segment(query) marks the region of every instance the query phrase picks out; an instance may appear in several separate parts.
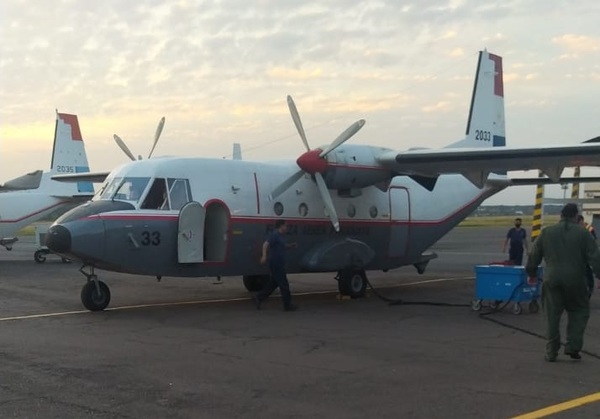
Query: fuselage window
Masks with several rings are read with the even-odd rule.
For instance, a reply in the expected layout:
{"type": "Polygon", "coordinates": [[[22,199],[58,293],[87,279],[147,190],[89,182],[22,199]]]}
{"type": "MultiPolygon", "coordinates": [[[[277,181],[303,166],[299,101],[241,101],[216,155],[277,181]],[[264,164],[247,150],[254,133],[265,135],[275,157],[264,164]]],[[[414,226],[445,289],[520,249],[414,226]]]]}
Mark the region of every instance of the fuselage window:
{"type": "Polygon", "coordinates": [[[115,178],[106,185],[100,195],[100,199],[109,199],[134,202],[137,203],[145,190],[150,178],[146,177],[125,177],[123,178],[115,178]]]}
{"type": "Polygon", "coordinates": [[[188,179],[168,179],[169,192],[170,200],[170,206],[172,210],[180,210],[184,205],[192,200],[190,187],[188,179]]]}
{"type": "Polygon", "coordinates": [[[156,178],[153,183],[141,207],[143,209],[152,209],[169,210],[169,203],[167,190],[166,186],[166,182],[164,178],[156,178]]]}
{"type": "Polygon", "coordinates": [[[298,210],[300,216],[305,217],[308,215],[308,207],[305,203],[301,203],[299,206],[298,210]]]}
{"type": "Polygon", "coordinates": [[[119,187],[121,183],[122,179],[121,177],[117,177],[112,179],[104,184],[99,192],[99,198],[102,199],[111,199],[114,194],[119,187]]]}
{"type": "Polygon", "coordinates": [[[371,218],[373,218],[377,217],[378,213],[378,210],[376,206],[371,206],[369,210],[369,211],[371,218]]]}
{"type": "Polygon", "coordinates": [[[355,206],[351,203],[349,205],[348,203],[347,212],[348,216],[352,218],[356,215],[356,210],[355,206]]]}
{"type": "Polygon", "coordinates": [[[280,202],[276,202],[273,208],[276,215],[280,216],[283,214],[284,208],[283,204],[280,202]]]}

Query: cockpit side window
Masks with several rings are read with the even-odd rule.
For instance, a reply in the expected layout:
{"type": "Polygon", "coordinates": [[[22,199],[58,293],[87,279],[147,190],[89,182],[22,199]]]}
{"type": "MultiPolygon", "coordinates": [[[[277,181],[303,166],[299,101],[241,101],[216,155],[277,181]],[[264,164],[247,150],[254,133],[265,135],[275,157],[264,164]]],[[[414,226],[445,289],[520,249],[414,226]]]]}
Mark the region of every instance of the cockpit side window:
{"type": "Polygon", "coordinates": [[[111,199],[114,194],[120,186],[122,182],[122,177],[117,177],[106,181],[102,186],[100,190],[97,194],[99,197],[99,199],[111,199]]]}
{"type": "Polygon", "coordinates": [[[174,179],[170,178],[168,181],[170,199],[171,209],[174,210],[179,210],[187,203],[191,201],[191,192],[188,179],[174,179]]]}
{"type": "Polygon", "coordinates": [[[164,178],[156,178],[153,183],[141,207],[143,209],[154,209],[167,210],[169,209],[169,205],[166,182],[164,178]]]}

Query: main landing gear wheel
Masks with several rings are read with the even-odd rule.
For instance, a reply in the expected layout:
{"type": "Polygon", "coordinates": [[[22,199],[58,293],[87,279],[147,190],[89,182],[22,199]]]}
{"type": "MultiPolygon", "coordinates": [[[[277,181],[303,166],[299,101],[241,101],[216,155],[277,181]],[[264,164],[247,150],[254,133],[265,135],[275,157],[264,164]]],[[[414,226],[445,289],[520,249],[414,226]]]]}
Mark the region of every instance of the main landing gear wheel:
{"type": "Polygon", "coordinates": [[[46,260],[45,252],[42,250],[37,250],[34,254],[34,259],[36,263],[44,263],[46,260]]]}
{"type": "Polygon", "coordinates": [[[270,278],[270,276],[266,275],[243,275],[243,282],[246,289],[251,292],[258,292],[264,289],[270,278]]]}
{"type": "Polygon", "coordinates": [[[109,288],[104,282],[97,280],[93,280],[86,283],[82,289],[81,294],[81,300],[85,308],[91,311],[102,311],[108,306],[111,297],[109,288]]]}
{"type": "Polygon", "coordinates": [[[352,298],[359,298],[364,297],[366,293],[367,281],[365,273],[363,270],[356,270],[351,269],[338,272],[337,281],[338,279],[338,288],[341,295],[346,295],[352,298]]]}

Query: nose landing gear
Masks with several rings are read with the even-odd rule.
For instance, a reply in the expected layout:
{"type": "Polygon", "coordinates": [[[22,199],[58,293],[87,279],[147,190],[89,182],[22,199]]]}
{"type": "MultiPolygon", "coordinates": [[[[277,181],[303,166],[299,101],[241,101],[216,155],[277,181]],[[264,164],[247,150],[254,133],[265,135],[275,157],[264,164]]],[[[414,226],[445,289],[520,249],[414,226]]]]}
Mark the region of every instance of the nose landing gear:
{"type": "Polygon", "coordinates": [[[89,273],[84,271],[87,265],[85,265],[80,268],[80,272],[87,278],[87,282],[83,287],[81,291],[81,301],[85,308],[91,311],[101,311],[105,309],[110,302],[111,296],[109,288],[106,284],[98,279],[94,272],[94,266],[89,266],[89,273]]]}

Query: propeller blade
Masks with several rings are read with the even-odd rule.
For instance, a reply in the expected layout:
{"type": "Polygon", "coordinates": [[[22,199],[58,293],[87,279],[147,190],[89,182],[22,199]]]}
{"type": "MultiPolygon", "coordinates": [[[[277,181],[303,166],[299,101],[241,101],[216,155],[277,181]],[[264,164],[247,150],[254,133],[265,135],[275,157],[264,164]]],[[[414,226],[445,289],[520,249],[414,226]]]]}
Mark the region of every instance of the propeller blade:
{"type": "Polygon", "coordinates": [[[288,189],[300,179],[304,174],[304,170],[300,170],[295,173],[283,182],[273,190],[269,196],[269,200],[273,200],[284,192],[288,189]]]}
{"type": "Polygon", "coordinates": [[[121,138],[118,135],[114,134],[113,137],[115,141],[122,150],[131,160],[135,161],[136,159],[132,153],[121,138]]]}
{"type": "Polygon", "coordinates": [[[288,95],[287,98],[288,105],[292,118],[302,140],[307,150],[310,151],[310,147],[309,147],[303,127],[301,122],[300,117],[292,97],[288,95]]]}
{"type": "Polygon", "coordinates": [[[329,215],[329,217],[333,225],[336,232],[339,232],[339,223],[337,214],[330,195],[324,180],[321,174],[317,172],[315,173],[315,177],[320,194],[329,215]]]}
{"type": "Polygon", "coordinates": [[[346,141],[350,138],[364,126],[366,120],[362,119],[357,121],[349,127],[336,138],[327,148],[327,149],[320,153],[319,157],[325,157],[329,153],[335,149],[346,141]]]}
{"type": "Polygon", "coordinates": [[[154,142],[150,152],[148,156],[148,158],[150,158],[156,146],[162,132],[165,122],[165,117],[162,117],[157,127],[154,138],[154,142]]]}

